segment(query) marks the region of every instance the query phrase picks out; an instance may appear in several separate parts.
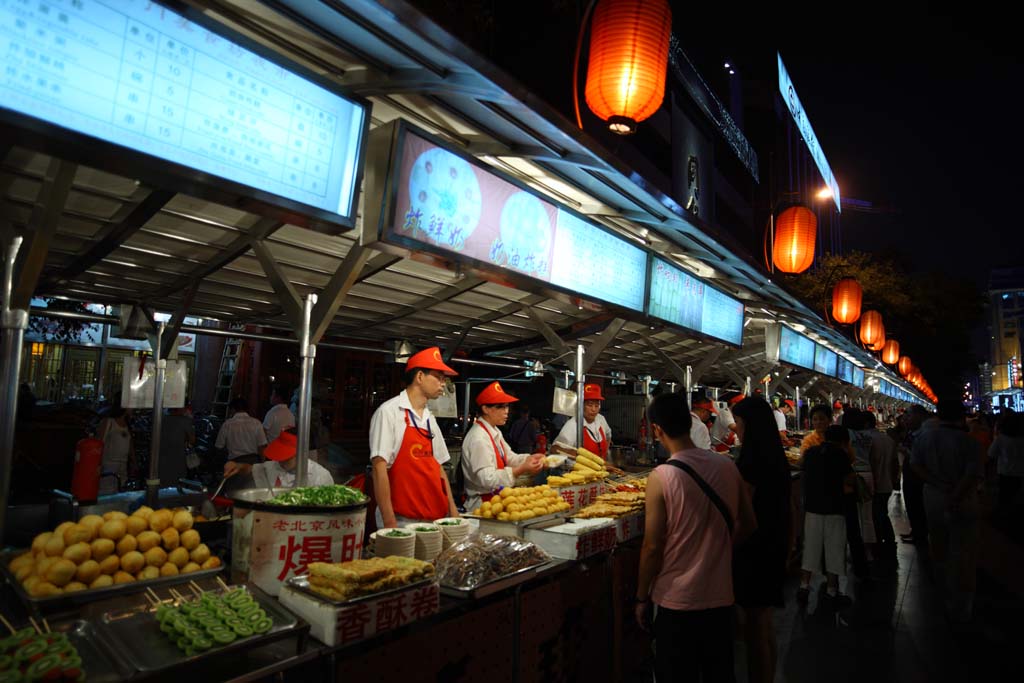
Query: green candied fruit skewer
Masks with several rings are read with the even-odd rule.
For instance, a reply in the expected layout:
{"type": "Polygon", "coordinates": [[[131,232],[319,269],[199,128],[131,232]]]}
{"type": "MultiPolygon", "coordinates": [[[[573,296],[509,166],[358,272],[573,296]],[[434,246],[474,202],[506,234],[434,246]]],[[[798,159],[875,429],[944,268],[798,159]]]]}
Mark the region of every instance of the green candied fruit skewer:
{"type": "Polygon", "coordinates": [[[259,622],[253,626],[254,632],[261,634],[270,631],[273,626],[272,620],[268,617],[259,622]]]}
{"type": "Polygon", "coordinates": [[[227,630],[225,631],[219,631],[212,635],[215,641],[220,644],[228,644],[236,640],[237,636],[233,631],[227,630]]]}
{"type": "Polygon", "coordinates": [[[252,636],[254,632],[252,628],[245,624],[238,624],[232,627],[232,629],[239,637],[244,638],[252,636]]]}
{"type": "Polygon", "coordinates": [[[198,651],[203,651],[211,649],[213,646],[213,640],[207,637],[204,637],[193,641],[193,647],[198,651]]]}

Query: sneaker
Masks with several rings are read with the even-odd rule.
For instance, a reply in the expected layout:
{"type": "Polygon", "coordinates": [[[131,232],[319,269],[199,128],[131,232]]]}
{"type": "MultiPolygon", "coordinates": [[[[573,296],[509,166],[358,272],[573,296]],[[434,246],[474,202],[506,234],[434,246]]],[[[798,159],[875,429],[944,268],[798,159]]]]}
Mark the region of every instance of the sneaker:
{"type": "Polygon", "coordinates": [[[808,604],[809,598],[809,586],[800,586],[796,593],[796,599],[798,604],[805,606],[808,604]]]}

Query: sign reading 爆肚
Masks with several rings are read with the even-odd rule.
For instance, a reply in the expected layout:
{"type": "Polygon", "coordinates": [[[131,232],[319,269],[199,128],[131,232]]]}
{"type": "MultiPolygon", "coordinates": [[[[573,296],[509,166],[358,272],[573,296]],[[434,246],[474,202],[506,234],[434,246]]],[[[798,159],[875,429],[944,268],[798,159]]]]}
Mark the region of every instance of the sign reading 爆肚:
{"type": "Polygon", "coordinates": [[[793,117],[799,131],[805,142],[814,161],[817,166],[826,185],[830,188],[837,210],[841,212],[841,202],[840,189],[808,119],[788,73],[784,65],[780,54],[778,54],[779,88],[783,100],[793,117]]]}
{"type": "Polygon", "coordinates": [[[353,216],[358,162],[365,122],[363,106],[334,93],[149,0],[0,0],[0,52],[3,56],[3,71],[0,75],[0,107],[39,120],[209,174],[350,220],[353,216]]]}

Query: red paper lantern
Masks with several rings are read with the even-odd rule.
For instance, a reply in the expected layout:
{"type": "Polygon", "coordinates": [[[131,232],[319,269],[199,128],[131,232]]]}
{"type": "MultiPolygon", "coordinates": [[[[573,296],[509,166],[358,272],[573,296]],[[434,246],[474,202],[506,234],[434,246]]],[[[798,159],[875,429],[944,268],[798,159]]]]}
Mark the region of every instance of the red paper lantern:
{"type": "Polygon", "coordinates": [[[862,299],[862,288],[854,278],[843,278],[837,282],[833,289],[832,302],[832,316],[835,321],[842,324],[851,324],[860,319],[862,299]]]}
{"type": "Polygon", "coordinates": [[[898,361],[898,370],[905,379],[907,375],[912,367],[912,361],[910,357],[906,356],[901,356],[898,361]]]}
{"type": "Polygon", "coordinates": [[[665,0],[601,0],[596,6],[592,23],[585,95],[586,102],[595,115],[607,122],[614,133],[625,134],[635,132],[637,123],[649,117],[659,109],[664,97],[672,19],[669,3],[665,0]]]}
{"type": "Polygon", "coordinates": [[[870,310],[863,313],[860,319],[860,331],[859,335],[862,343],[873,350],[880,350],[885,338],[884,327],[881,314],[875,310],[870,310]],[[878,344],[878,349],[872,348],[878,344]]]}
{"type": "Polygon", "coordinates": [[[805,271],[813,262],[817,228],[817,218],[810,209],[800,205],[787,208],[778,217],[775,224],[773,255],[773,261],[776,268],[784,273],[799,273],[805,271]]]}
{"type": "Polygon", "coordinates": [[[893,339],[888,339],[882,349],[882,359],[884,363],[892,365],[897,363],[900,357],[899,353],[900,347],[899,342],[893,339]]]}

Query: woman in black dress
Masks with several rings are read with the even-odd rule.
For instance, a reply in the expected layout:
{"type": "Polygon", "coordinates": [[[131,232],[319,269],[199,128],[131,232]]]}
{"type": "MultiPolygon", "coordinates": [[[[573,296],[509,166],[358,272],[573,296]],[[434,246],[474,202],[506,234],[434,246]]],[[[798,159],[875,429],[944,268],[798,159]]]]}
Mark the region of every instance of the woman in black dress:
{"type": "Polygon", "coordinates": [[[733,409],[737,433],[742,445],[736,464],[749,488],[758,524],[756,532],[734,551],[733,567],[735,600],[745,613],[745,632],[749,677],[752,682],[773,681],[777,657],[777,645],[773,625],[773,608],[784,606],[783,590],[789,541],[791,480],[789,469],[771,406],[760,397],[750,397],[739,402],[733,409]]]}

